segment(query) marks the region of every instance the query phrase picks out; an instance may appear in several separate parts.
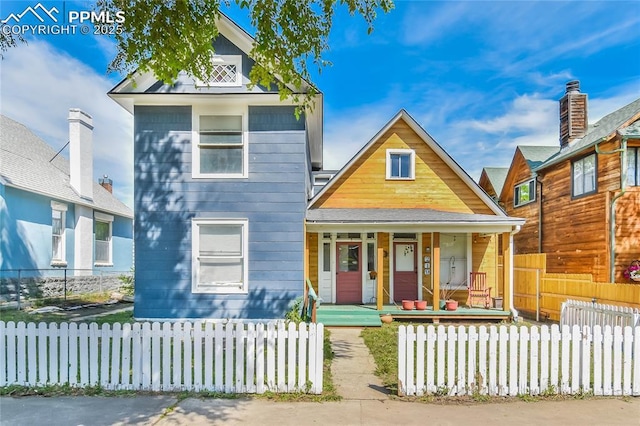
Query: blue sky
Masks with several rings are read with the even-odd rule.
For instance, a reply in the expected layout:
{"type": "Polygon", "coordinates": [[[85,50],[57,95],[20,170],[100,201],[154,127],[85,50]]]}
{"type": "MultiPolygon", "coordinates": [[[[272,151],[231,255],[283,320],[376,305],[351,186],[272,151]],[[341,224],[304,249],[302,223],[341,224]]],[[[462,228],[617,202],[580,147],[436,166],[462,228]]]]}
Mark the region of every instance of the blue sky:
{"type": "MultiPolygon", "coordinates": [[[[516,145],[553,145],[558,143],[558,103],[568,80],[578,79],[589,98],[589,119],[590,123],[640,97],[640,2],[636,1],[518,1],[470,2],[397,1],[395,11],[378,17],[373,34],[368,35],[362,17],[351,17],[342,7],[336,15],[326,58],[334,64],[312,79],[324,94],[325,169],[340,169],[401,107],[407,110],[475,180],[484,166],[508,166],[516,145]]],[[[67,114],[70,107],[80,107],[94,116],[94,173],[96,178],[107,173],[114,181],[115,194],[131,206],[133,185],[132,148],[132,117],[105,95],[122,77],[105,71],[115,52],[115,44],[107,36],[77,35],[28,36],[29,43],[9,50],[0,64],[0,112],[30,127],[57,150],[67,142],[67,114]]],[[[1,1],[0,19],[36,5],[38,1],[1,1]]],[[[45,7],[89,10],[89,2],[41,1],[45,7]]],[[[223,9],[251,34],[245,11],[223,9]]]]}

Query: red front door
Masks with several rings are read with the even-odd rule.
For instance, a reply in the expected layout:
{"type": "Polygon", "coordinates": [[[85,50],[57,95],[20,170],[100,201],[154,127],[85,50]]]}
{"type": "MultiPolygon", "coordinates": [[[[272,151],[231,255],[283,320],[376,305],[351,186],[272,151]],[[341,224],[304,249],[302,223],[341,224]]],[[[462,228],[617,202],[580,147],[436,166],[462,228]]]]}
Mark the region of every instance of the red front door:
{"type": "Polygon", "coordinates": [[[417,244],[414,242],[394,242],[394,280],[393,284],[394,292],[394,299],[397,303],[403,300],[416,300],[418,297],[418,290],[417,285],[418,281],[417,268],[417,252],[416,248],[417,244]]]}
{"type": "Polygon", "coordinates": [[[336,299],[336,304],[362,304],[362,285],[361,252],[361,243],[346,242],[340,243],[336,243],[337,259],[336,299]]]}

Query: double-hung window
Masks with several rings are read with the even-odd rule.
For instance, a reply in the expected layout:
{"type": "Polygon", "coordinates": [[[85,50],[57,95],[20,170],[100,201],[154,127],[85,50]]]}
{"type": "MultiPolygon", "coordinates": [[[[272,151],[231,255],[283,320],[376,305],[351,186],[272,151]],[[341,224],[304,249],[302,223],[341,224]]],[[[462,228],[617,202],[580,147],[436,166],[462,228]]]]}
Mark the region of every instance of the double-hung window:
{"type": "Polygon", "coordinates": [[[113,216],[97,212],[94,212],[94,230],[95,234],[94,243],[94,261],[97,266],[112,266],[112,230],[113,216]]]}
{"type": "Polygon", "coordinates": [[[247,152],[245,128],[245,115],[241,113],[237,114],[208,114],[196,114],[194,121],[197,130],[194,132],[193,157],[193,176],[197,178],[222,178],[247,177],[247,152]]]}
{"type": "Polygon", "coordinates": [[[627,186],[640,186],[640,148],[636,147],[631,147],[627,149],[627,186]]]}
{"type": "Polygon", "coordinates": [[[415,151],[408,149],[390,149],[386,151],[386,179],[409,180],[413,180],[415,177],[415,151]]]}
{"type": "Polygon", "coordinates": [[[572,195],[575,197],[591,194],[596,192],[597,188],[596,186],[597,176],[596,154],[592,154],[577,160],[572,163],[572,195]]]}
{"type": "Polygon", "coordinates": [[[536,193],[535,188],[535,179],[532,179],[525,182],[515,186],[514,191],[514,207],[518,207],[529,203],[535,201],[535,197],[536,193]]]}
{"type": "Polygon", "coordinates": [[[192,226],[192,235],[193,275],[192,292],[197,293],[246,293],[248,272],[247,263],[247,244],[248,222],[244,220],[224,220],[193,219],[192,226]]]}
{"type": "Polygon", "coordinates": [[[52,216],[52,253],[51,264],[54,266],[66,266],[65,231],[65,220],[67,209],[67,205],[53,201],[51,202],[52,216]]]}

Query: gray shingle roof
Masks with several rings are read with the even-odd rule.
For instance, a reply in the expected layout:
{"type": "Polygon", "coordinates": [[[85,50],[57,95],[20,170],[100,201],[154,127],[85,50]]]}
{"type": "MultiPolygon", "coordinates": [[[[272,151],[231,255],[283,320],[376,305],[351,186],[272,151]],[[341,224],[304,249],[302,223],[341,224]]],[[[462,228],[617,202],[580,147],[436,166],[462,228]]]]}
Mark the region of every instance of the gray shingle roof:
{"type": "Polygon", "coordinates": [[[88,206],[101,211],[130,218],[134,217],[132,211],[112,194],[95,181],[93,190],[93,202],[82,198],[70,187],[69,168],[69,161],[60,155],[50,162],[56,153],[48,144],[23,125],[3,115],[0,118],[0,176],[4,181],[6,185],[47,196],[59,200],[88,206]]]}
{"type": "Polygon", "coordinates": [[[519,218],[491,215],[449,212],[430,209],[390,209],[382,208],[378,209],[364,208],[343,209],[335,208],[320,208],[318,209],[308,209],[307,214],[307,220],[312,223],[385,223],[389,224],[398,223],[435,224],[457,223],[480,224],[520,224],[525,221],[519,218]]]}
{"type": "Polygon", "coordinates": [[[533,170],[541,165],[548,159],[554,155],[560,150],[560,146],[518,146],[518,148],[521,152],[528,164],[531,170],[533,170]]]}
{"type": "Polygon", "coordinates": [[[599,141],[614,133],[626,123],[630,119],[640,114],[640,97],[629,104],[607,115],[594,124],[589,126],[588,133],[582,138],[571,143],[568,148],[564,149],[536,169],[540,170],[571,157],[577,153],[593,146],[599,141]]]}
{"type": "Polygon", "coordinates": [[[483,169],[493,188],[496,194],[500,195],[506,179],[509,169],[508,167],[484,167],[483,169]]]}

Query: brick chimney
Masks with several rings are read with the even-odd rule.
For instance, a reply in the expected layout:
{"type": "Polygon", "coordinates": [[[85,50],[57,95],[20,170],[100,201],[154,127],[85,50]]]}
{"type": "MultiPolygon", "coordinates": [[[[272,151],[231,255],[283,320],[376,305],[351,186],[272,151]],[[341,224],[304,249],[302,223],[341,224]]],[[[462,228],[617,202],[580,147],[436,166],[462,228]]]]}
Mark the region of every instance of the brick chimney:
{"type": "Polygon", "coordinates": [[[104,177],[99,179],[99,184],[112,194],[113,191],[113,185],[112,187],[113,181],[106,174],[102,176],[104,177]]]}
{"type": "Polygon", "coordinates": [[[587,95],[580,92],[580,83],[577,79],[566,83],[566,91],[564,95],[560,100],[560,145],[562,149],[567,146],[574,140],[583,137],[586,133],[588,128],[587,107],[587,95]]]}
{"type": "Polygon", "coordinates": [[[80,197],[91,200],[93,199],[93,163],[92,132],[93,128],[92,121],[92,117],[79,109],[73,108],[69,110],[68,122],[69,122],[70,169],[70,183],[72,188],[77,192],[80,197]]]}

